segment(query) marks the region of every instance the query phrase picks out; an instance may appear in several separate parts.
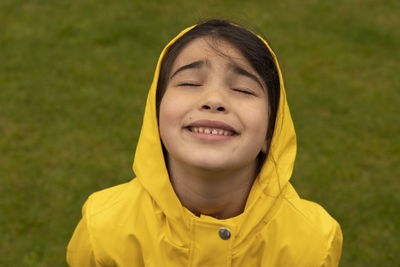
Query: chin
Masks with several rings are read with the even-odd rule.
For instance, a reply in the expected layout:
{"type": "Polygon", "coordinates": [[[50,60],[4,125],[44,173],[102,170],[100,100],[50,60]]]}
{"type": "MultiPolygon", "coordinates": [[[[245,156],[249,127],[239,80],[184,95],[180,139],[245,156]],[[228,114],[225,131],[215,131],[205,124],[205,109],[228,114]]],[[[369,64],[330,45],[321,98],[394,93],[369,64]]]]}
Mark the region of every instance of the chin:
{"type": "Polygon", "coordinates": [[[203,158],[189,162],[187,163],[190,165],[194,168],[200,169],[206,171],[223,171],[232,170],[240,168],[240,166],[243,166],[243,164],[239,164],[235,162],[229,161],[223,159],[209,158],[211,157],[207,158],[203,158]]]}
{"type": "Polygon", "coordinates": [[[205,164],[197,165],[196,167],[205,171],[223,171],[228,169],[232,169],[231,168],[230,166],[223,165],[219,165],[214,163],[212,164],[205,164]]]}
{"type": "Polygon", "coordinates": [[[227,167],[226,164],[222,164],[214,161],[207,161],[201,160],[203,161],[187,162],[185,163],[195,169],[211,170],[215,171],[224,169],[227,167]]]}

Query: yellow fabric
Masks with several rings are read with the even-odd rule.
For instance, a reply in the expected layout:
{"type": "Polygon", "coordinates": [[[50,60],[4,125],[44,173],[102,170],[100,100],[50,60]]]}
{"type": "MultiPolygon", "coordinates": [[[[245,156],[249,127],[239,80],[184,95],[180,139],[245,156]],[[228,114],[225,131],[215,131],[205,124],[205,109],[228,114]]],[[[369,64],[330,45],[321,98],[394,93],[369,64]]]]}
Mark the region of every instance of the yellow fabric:
{"type": "Polygon", "coordinates": [[[287,102],[282,78],[278,63],[274,55],[281,81],[280,90],[281,95],[270,153],[253,185],[243,213],[235,217],[222,220],[202,215],[199,218],[182,206],[171,185],[164,160],[158,129],[155,98],[160,65],[167,47],[192,27],[182,32],[169,43],[160,56],[147,100],[142,129],[137,147],[133,169],[137,177],[128,183],[120,185],[95,193],[89,197],[83,208],[83,216],[74,233],[67,250],[67,260],[70,266],[255,266],[307,266],[338,266],[342,245],[342,233],[339,225],[322,207],[312,202],[300,199],[289,181],[292,173],[296,152],[296,137],[287,102]],[[231,234],[230,239],[224,240],[218,235],[221,227],[228,228],[231,234]]]}

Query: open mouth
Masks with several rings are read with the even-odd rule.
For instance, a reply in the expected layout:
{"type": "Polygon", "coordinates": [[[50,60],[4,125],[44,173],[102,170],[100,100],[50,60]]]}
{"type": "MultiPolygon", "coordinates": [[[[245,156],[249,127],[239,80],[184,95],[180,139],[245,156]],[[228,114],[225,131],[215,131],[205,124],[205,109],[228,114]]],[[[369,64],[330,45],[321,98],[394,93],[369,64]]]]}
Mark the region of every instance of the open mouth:
{"type": "Polygon", "coordinates": [[[234,136],[233,135],[237,134],[234,131],[222,129],[217,128],[201,127],[195,127],[191,126],[186,128],[188,129],[188,130],[195,133],[201,133],[213,135],[234,136]]]}
{"type": "Polygon", "coordinates": [[[197,120],[185,126],[185,129],[195,134],[197,134],[205,137],[208,136],[212,136],[229,137],[239,135],[240,133],[235,130],[235,128],[230,125],[226,123],[221,121],[205,120],[197,120]]]}

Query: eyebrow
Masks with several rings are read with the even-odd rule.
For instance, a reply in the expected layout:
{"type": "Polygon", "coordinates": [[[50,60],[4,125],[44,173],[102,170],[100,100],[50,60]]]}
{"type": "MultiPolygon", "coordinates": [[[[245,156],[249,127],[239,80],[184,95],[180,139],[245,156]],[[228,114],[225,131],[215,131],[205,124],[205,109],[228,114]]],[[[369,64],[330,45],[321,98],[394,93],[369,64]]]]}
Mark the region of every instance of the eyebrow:
{"type": "Polygon", "coordinates": [[[233,72],[239,75],[242,75],[247,77],[253,80],[257,83],[258,83],[261,88],[264,89],[263,85],[262,84],[257,77],[253,74],[244,69],[239,66],[235,64],[231,64],[230,67],[231,69],[232,67],[233,72]]]}
{"type": "Polygon", "coordinates": [[[199,60],[194,62],[193,62],[189,64],[183,66],[179,68],[171,75],[169,79],[172,79],[175,75],[184,70],[189,69],[198,69],[202,67],[205,63],[203,60],[199,60]]]}
{"type": "MultiPolygon", "coordinates": [[[[229,64],[229,68],[232,69],[235,74],[245,76],[251,79],[257,83],[258,83],[261,88],[264,89],[263,85],[262,84],[259,79],[255,75],[251,73],[239,66],[233,63],[229,64]]],[[[199,60],[183,66],[179,68],[173,73],[169,79],[172,79],[175,75],[184,70],[191,69],[198,69],[202,67],[204,65],[208,63],[203,60],[199,60]]]]}

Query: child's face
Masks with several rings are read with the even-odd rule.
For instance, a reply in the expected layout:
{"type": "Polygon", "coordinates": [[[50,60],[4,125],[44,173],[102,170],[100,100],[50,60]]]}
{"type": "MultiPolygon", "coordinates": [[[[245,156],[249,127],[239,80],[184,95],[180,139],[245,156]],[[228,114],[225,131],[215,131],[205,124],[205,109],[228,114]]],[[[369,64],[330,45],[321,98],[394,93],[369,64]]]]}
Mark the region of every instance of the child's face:
{"type": "Polygon", "coordinates": [[[189,167],[213,170],[232,170],[256,164],[256,158],[260,151],[265,152],[267,146],[266,141],[266,136],[268,125],[268,106],[266,86],[258,74],[236,48],[226,41],[218,40],[217,51],[209,46],[209,39],[200,38],[194,40],[184,47],[176,59],[172,67],[164,96],[161,100],[159,118],[159,126],[161,138],[168,152],[169,159],[189,167]]]}

